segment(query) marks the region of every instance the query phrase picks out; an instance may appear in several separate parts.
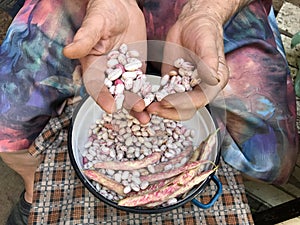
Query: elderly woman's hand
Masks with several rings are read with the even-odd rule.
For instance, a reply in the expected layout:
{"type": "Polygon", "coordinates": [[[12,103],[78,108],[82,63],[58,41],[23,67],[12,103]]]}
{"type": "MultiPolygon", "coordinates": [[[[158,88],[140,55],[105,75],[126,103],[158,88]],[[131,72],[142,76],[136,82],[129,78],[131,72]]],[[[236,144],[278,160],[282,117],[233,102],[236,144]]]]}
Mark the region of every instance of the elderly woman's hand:
{"type": "MultiPolygon", "coordinates": [[[[113,112],[116,108],[115,102],[113,97],[104,85],[104,73],[97,73],[97,69],[89,67],[97,60],[98,65],[97,65],[100,70],[106,67],[106,58],[104,54],[124,43],[131,43],[146,40],[146,28],[143,14],[135,0],[89,0],[87,6],[86,13],[81,26],[76,33],[72,42],[64,48],[63,52],[66,57],[80,60],[83,72],[83,80],[88,93],[92,96],[103,109],[108,112],[113,112]]],[[[133,103],[131,98],[127,98],[127,105],[130,105],[134,111],[143,111],[145,106],[142,100],[135,98],[133,103]]]]}
{"type": "MultiPolygon", "coordinates": [[[[189,92],[172,94],[165,97],[162,101],[153,103],[147,109],[149,113],[158,115],[167,118],[177,120],[185,120],[191,118],[197,110],[210,102],[224,88],[228,81],[229,77],[229,71],[225,59],[223,41],[223,24],[242,6],[248,2],[244,0],[217,0],[213,1],[201,0],[190,0],[183,8],[181,13],[177,21],[169,31],[167,37],[166,41],[179,45],[193,52],[198,58],[199,63],[197,66],[198,74],[202,82],[191,91],[189,92]]],[[[174,53],[174,49],[166,47],[164,53],[168,58],[173,57],[175,58],[182,57],[182,53],[179,49],[178,54],[174,53]],[[172,56],[168,55],[168,51],[172,51],[172,56]]],[[[161,72],[165,73],[166,67],[164,65],[161,72]]]]}

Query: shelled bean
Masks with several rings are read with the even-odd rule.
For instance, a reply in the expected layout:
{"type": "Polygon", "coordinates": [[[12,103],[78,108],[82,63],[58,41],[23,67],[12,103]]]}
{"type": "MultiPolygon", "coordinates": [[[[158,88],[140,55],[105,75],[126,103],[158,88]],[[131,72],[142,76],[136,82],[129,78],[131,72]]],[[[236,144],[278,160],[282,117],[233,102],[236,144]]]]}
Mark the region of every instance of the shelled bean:
{"type": "Polygon", "coordinates": [[[190,91],[195,86],[201,82],[196,67],[190,62],[186,61],[182,58],[176,59],[173,64],[174,69],[163,75],[160,82],[160,85],[152,85],[147,79],[147,75],[142,71],[143,63],[141,60],[139,52],[135,50],[130,50],[126,44],[122,44],[117,50],[113,50],[107,54],[107,68],[105,72],[106,77],[104,83],[116,100],[116,105],[118,110],[121,109],[124,101],[124,91],[127,90],[140,95],[144,101],[146,107],[154,101],[161,101],[166,96],[173,93],[190,91]]]}
{"type": "Polygon", "coordinates": [[[111,179],[122,184],[126,193],[145,189],[149,186],[149,181],[140,179],[140,176],[155,173],[161,171],[160,163],[165,168],[168,162],[185,165],[186,161],[178,157],[190,155],[193,150],[193,141],[195,133],[190,131],[187,127],[183,126],[180,122],[176,122],[153,115],[150,121],[147,125],[142,125],[124,109],[114,114],[108,114],[104,113],[102,117],[96,120],[95,124],[92,124],[89,131],[89,137],[85,145],[85,149],[82,153],[83,158],[84,168],[90,170],[95,169],[111,179]],[[157,132],[163,129],[169,129],[171,134],[177,131],[178,135],[176,138],[166,132],[157,132]]]}
{"type": "Polygon", "coordinates": [[[102,117],[98,119],[90,127],[87,141],[82,152],[84,174],[91,180],[100,194],[116,202],[120,205],[153,207],[158,205],[175,204],[178,197],[202,181],[217,168],[207,171],[203,171],[204,165],[208,163],[207,156],[216,143],[215,133],[211,135],[196,149],[193,142],[195,138],[196,131],[185,126],[180,122],[161,118],[155,115],[151,115],[151,120],[147,125],[140,124],[138,120],[130,115],[126,109],[122,108],[124,98],[124,91],[130,91],[139,95],[144,101],[146,106],[155,101],[161,101],[167,94],[190,91],[193,87],[202,81],[198,78],[196,67],[192,63],[179,58],[174,61],[174,69],[163,75],[160,81],[160,85],[153,85],[147,81],[147,75],[142,71],[143,63],[139,58],[139,52],[128,49],[128,45],[122,44],[118,49],[107,53],[107,62],[106,77],[104,83],[116,100],[117,112],[111,114],[103,113],[102,117]],[[202,161],[198,160],[206,158],[202,161]]]}

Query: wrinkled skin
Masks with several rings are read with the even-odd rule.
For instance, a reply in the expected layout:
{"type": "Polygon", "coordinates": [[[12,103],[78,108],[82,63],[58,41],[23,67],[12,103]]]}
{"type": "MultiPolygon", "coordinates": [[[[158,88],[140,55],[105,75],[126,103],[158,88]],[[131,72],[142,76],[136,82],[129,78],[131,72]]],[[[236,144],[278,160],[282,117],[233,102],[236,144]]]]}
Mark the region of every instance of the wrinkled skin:
{"type": "MultiPolygon", "coordinates": [[[[178,120],[186,120],[191,118],[197,110],[210,102],[224,88],[228,81],[229,75],[229,69],[226,63],[224,52],[223,39],[223,25],[227,20],[231,16],[241,7],[249,1],[228,1],[228,4],[220,1],[190,0],[184,7],[176,23],[172,26],[167,35],[166,41],[174,43],[190,50],[196,54],[202,63],[198,65],[198,73],[203,82],[202,84],[194,88],[193,91],[173,94],[166,97],[160,102],[153,103],[148,107],[147,111],[169,119],[178,120]],[[228,5],[227,9],[224,5],[228,5]]],[[[168,70],[163,67],[163,70],[168,70]]]]}
{"type": "MultiPolygon", "coordinates": [[[[167,35],[166,41],[174,43],[190,50],[196,54],[202,62],[198,69],[199,75],[203,82],[192,91],[179,94],[173,94],[166,97],[160,102],[153,103],[145,109],[144,103],[138,96],[128,93],[125,102],[126,107],[131,109],[131,113],[143,123],[147,123],[150,118],[149,114],[156,114],[162,117],[177,120],[185,120],[191,118],[197,110],[210,102],[224,87],[228,80],[229,74],[229,70],[226,64],[224,52],[222,27],[226,20],[236,12],[239,8],[248,3],[246,0],[227,0],[226,4],[224,1],[190,0],[185,4],[176,23],[172,26],[167,35]]],[[[123,43],[128,43],[142,40],[146,40],[146,31],[144,18],[142,13],[135,1],[117,0],[91,0],[88,2],[86,14],[81,27],[77,32],[72,43],[64,49],[65,56],[73,59],[79,58],[84,71],[98,58],[105,53],[123,43]]],[[[93,96],[104,110],[108,112],[114,112],[115,107],[113,96],[108,92],[107,88],[103,85],[104,77],[99,77],[101,85],[101,91],[97,91],[97,96],[93,96]]],[[[86,87],[89,91],[89,84],[85,82],[86,87]]],[[[161,70],[166,70],[165,66],[161,70]]]]}
{"type": "MultiPolygon", "coordinates": [[[[64,55],[69,58],[74,59],[80,59],[83,71],[83,77],[87,91],[90,92],[99,105],[107,112],[115,112],[115,104],[113,96],[109,92],[107,88],[103,84],[105,75],[97,77],[97,81],[103,85],[100,85],[100,89],[95,92],[93,84],[96,81],[89,82],[88,78],[85,80],[85,72],[92,63],[106,53],[114,48],[116,48],[123,43],[129,43],[146,40],[146,31],[144,17],[136,2],[132,0],[90,0],[88,3],[86,13],[81,26],[75,35],[73,42],[64,48],[64,55]]],[[[146,123],[149,119],[149,114],[143,111],[145,107],[144,102],[137,95],[133,96],[129,93],[125,101],[127,105],[134,113],[139,112],[141,122],[146,123]]]]}

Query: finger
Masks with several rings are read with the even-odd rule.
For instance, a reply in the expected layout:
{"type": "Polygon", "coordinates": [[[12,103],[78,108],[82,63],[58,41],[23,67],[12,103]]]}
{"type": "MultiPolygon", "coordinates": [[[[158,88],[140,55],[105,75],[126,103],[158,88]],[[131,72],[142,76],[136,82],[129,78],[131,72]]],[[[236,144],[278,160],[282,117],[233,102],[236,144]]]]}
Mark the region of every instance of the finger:
{"type": "Polygon", "coordinates": [[[162,74],[167,74],[169,71],[175,69],[174,64],[175,60],[182,57],[185,61],[190,62],[194,65],[197,70],[197,75],[199,75],[194,78],[202,81],[210,85],[215,85],[219,82],[219,78],[217,74],[218,66],[218,50],[216,46],[211,46],[210,45],[211,49],[206,49],[206,52],[199,53],[203,47],[199,46],[196,42],[194,48],[197,50],[193,51],[180,45],[177,45],[169,42],[165,44],[163,61],[162,68],[162,74]],[[212,67],[209,66],[212,65],[212,67]]]}
{"type": "Polygon", "coordinates": [[[104,111],[108,113],[112,113],[116,111],[116,105],[115,100],[111,94],[108,90],[107,88],[103,88],[99,93],[99,94],[96,100],[97,103],[104,111]]]}
{"type": "Polygon", "coordinates": [[[96,61],[94,57],[86,57],[82,59],[81,58],[82,66],[85,68],[83,74],[83,82],[85,86],[87,93],[102,107],[105,112],[111,113],[115,111],[116,105],[115,107],[115,102],[113,97],[106,86],[104,85],[105,73],[106,64],[107,60],[105,56],[99,56],[96,61]],[[86,65],[89,64],[89,66],[86,65]]]}
{"type": "MultiPolygon", "coordinates": [[[[102,109],[108,113],[112,113],[116,111],[116,107],[115,100],[111,93],[109,92],[108,88],[104,85],[104,81],[100,74],[98,77],[96,73],[93,77],[89,76],[91,74],[84,73],[83,76],[83,80],[87,93],[95,100],[97,104],[101,106],[102,109]]],[[[87,71],[90,72],[92,71],[87,71]]]]}
{"type": "Polygon", "coordinates": [[[215,85],[219,82],[219,78],[217,73],[218,67],[218,59],[221,54],[225,55],[224,54],[223,43],[223,39],[217,28],[214,29],[210,27],[212,25],[210,21],[201,23],[200,27],[195,20],[196,26],[191,25],[184,29],[183,36],[183,46],[185,46],[189,49],[196,54],[196,58],[194,55],[193,57],[197,66],[198,75],[201,80],[206,83],[210,85],[215,85]],[[206,30],[208,32],[202,32],[206,30]]]}
{"type": "Polygon", "coordinates": [[[186,49],[180,45],[176,44],[175,40],[172,38],[168,38],[170,39],[165,42],[164,49],[162,62],[162,66],[161,69],[162,75],[167,74],[172,70],[175,69],[174,64],[175,60],[179,58],[183,58],[186,62],[188,59],[189,51],[190,50],[186,49]]]}
{"type": "Polygon", "coordinates": [[[151,119],[149,113],[147,111],[137,112],[132,110],[131,112],[130,110],[130,114],[137,119],[138,119],[141,124],[145,124],[149,123],[150,119],[151,119]]]}
{"type": "Polygon", "coordinates": [[[196,47],[195,53],[196,53],[198,57],[197,66],[198,78],[202,80],[201,81],[206,83],[210,85],[217,85],[220,79],[217,73],[218,68],[219,48],[216,44],[218,43],[212,40],[206,43],[205,46],[197,46],[202,42],[197,42],[196,47]]]}
{"type": "Polygon", "coordinates": [[[125,91],[124,93],[125,97],[123,105],[123,107],[129,111],[131,115],[140,121],[140,123],[145,124],[146,124],[150,121],[150,117],[148,112],[144,111],[145,107],[145,103],[143,99],[141,97],[134,93],[133,92],[125,91]]]}
{"type": "Polygon", "coordinates": [[[142,112],[145,108],[145,103],[143,99],[138,95],[132,92],[126,91],[124,91],[125,98],[124,100],[123,107],[127,109],[129,111],[142,112]]]}
{"type": "MultiPolygon", "coordinates": [[[[81,58],[89,54],[91,50],[95,47],[101,38],[103,38],[102,33],[103,28],[104,24],[102,15],[97,12],[97,10],[90,6],[89,12],[84,19],[82,25],[76,33],[74,37],[73,42],[66,46],[63,50],[63,54],[67,57],[73,59],[81,58]]],[[[105,51],[104,47],[99,44],[97,47],[97,52],[93,53],[103,54],[105,51]]]]}
{"type": "Polygon", "coordinates": [[[102,84],[103,83],[98,81],[100,80],[88,80],[90,81],[85,80],[84,82],[87,92],[96,102],[102,109],[108,113],[112,113],[116,111],[116,105],[115,100],[111,93],[109,91],[107,87],[102,84]]]}
{"type": "Polygon", "coordinates": [[[166,107],[164,106],[168,105],[168,104],[167,100],[164,104],[163,100],[159,102],[154,102],[150,104],[147,108],[147,112],[150,114],[156,115],[160,117],[173,120],[177,120],[179,116],[178,115],[177,111],[170,105],[166,107]]]}
{"type": "Polygon", "coordinates": [[[228,82],[230,73],[230,71],[225,58],[224,54],[219,57],[218,71],[217,71],[219,79],[219,84],[222,90],[225,87],[228,82]]]}
{"type": "Polygon", "coordinates": [[[183,43],[179,40],[180,34],[178,34],[178,30],[172,28],[169,32],[167,37],[167,41],[164,48],[163,60],[162,69],[162,74],[167,74],[170,70],[174,69],[173,63],[176,59],[181,58],[194,64],[198,72],[196,77],[193,77],[210,85],[215,85],[220,81],[217,75],[218,57],[219,48],[215,45],[217,44],[214,40],[210,40],[204,45],[202,42],[203,35],[198,36],[193,35],[189,35],[183,39],[183,43]],[[193,40],[190,39],[193,38],[193,40]]]}
{"type": "Polygon", "coordinates": [[[178,93],[169,95],[159,102],[155,102],[151,104],[147,108],[147,112],[166,118],[180,120],[186,120],[191,118],[198,109],[206,105],[208,101],[207,100],[205,95],[198,85],[195,90],[183,93],[178,93]]]}
{"type": "Polygon", "coordinates": [[[200,87],[208,102],[212,102],[218,95],[226,85],[228,81],[229,77],[229,69],[226,63],[225,58],[219,57],[218,71],[217,72],[219,77],[219,81],[217,85],[212,86],[205,83],[200,83],[199,86],[200,87]]]}
{"type": "Polygon", "coordinates": [[[186,110],[172,106],[172,104],[165,99],[161,100],[163,101],[153,103],[147,107],[147,112],[150,114],[156,115],[160,117],[172,120],[179,121],[183,121],[192,118],[196,111],[194,110],[186,110]]]}

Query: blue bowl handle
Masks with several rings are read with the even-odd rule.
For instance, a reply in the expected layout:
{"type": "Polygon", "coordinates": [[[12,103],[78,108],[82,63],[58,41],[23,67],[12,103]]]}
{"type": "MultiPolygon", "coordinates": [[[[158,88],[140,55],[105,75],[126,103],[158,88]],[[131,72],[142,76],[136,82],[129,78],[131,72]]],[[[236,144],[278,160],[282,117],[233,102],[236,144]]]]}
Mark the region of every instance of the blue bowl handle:
{"type": "Polygon", "coordinates": [[[209,203],[205,204],[204,204],[200,202],[196,199],[192,199],[192,203],[200,208],[204,209],[208,209],[209,208],[215,203],[222,193],[222,184],[218,178],[217,179],[216,175],[213,175],[211,180],[216,184],[217,188],[217,190],[215,194],[212,198],[209,203]]]}

